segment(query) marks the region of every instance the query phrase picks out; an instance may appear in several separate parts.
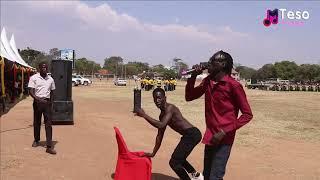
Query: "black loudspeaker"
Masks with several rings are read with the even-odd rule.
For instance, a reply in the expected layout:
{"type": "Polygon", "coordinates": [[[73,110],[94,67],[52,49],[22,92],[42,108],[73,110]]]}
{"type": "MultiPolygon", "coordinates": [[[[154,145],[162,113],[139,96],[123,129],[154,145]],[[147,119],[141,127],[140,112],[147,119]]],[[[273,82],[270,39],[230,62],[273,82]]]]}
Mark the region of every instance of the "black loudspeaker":
{"type": "Polygon", "coordinates": [[[53,123],[62,122],[70,123],[73,124],[73,112],[72,91],[72,61],[62,60],[52,60],[51,67],[51,75],[54,79],[56,88],[53,92],[53,100],[52,119],[53,123]]]}
{"type": "Polygon", "coordinates": [[[133,112],[137,112],[138,107],[140,110],[141,106],[141,89],[134,89],[134,107],[133,112]]]}
{"type": "Polygon", "coordinates": [[[54,92],[54,97],[53,97],[55,101],[72,101],[72,61],[62,60],[52,60],[51,67],[51,73],[54,80],[55,81],[56,89],[54,92]]]}
{"type": "Polygon", "coordinates": [[[64,122],[73,124],[73,102],[71,101],[53,101],[52,118],[52,122],[55,124],[56,121],[56,124],[60,122],[64,122]]]}

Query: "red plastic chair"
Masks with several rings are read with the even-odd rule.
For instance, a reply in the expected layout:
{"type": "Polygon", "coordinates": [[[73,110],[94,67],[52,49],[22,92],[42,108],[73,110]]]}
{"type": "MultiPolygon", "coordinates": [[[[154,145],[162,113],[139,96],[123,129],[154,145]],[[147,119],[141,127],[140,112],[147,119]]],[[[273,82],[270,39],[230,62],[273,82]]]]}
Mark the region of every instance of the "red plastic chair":
{"type": "Polygon", "coordinates": [[[115,132],[118,146],[118,157],[115,174],[114,179],[115,180],[151,180],[151,174],[152,163],[150,158],[146,157],[140,157],[145,153],[143,152],[130,152],[127,147],[125,142],[118,128],[114,127],[115,132]]]}

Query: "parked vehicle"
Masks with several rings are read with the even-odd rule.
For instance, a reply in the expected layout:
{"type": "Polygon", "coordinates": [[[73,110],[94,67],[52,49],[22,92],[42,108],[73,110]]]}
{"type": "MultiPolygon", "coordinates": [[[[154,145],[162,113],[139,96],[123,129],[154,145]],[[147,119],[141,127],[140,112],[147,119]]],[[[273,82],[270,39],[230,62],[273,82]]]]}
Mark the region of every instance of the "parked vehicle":
{"type": "Polygon", "coordinates": [[[88,85],[92,83],[93,82],[89,79],[83,77],[79,75],[73,75],[72,78],[76,79],[79,83],[79,84],[87,86],[88,85]]]}
{"type": "Polygon", "coordinates": [[[77,78],[72,77],[72,86],[78,86],[80,84],[80,80],[77,78]]]}
{"type": "Polygon", "coordinates": [[[127,79],[122,78],[118,78],[114,80],[114,84],[117,86],[126,86],[127,81],[125,80],[127,79]]]}

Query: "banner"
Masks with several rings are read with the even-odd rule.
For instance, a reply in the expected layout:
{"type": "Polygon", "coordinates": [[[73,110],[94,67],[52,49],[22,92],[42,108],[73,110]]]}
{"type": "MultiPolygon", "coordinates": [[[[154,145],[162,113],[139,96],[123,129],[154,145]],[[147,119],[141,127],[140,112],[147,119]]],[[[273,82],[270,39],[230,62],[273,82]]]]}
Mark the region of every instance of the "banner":
{"type": "Polygon", "coordinates": [[[70,49],[65,49],[60,51],[61,53],[60,57],[62,61],[63,60],[68,60],[73,61],[74,59],[74,50],[70,49]]]}

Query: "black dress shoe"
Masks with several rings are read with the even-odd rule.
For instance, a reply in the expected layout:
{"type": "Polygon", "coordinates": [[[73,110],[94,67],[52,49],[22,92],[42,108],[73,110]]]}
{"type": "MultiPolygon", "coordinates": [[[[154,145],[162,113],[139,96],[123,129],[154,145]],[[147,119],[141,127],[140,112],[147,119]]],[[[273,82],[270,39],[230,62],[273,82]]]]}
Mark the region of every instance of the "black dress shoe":
{"type": "Polygon", "coordinates": [[[47,148],[46,151],[47,153],[52,154],[53,154],[53,155],[57,153],[53,148],[47,148]]]}
{"type": "Polygon", "coordinates": [[[36,147],[40,145],[40,143],[36,141],[35,140],[32,144],[32,147],[36,147]]]}

